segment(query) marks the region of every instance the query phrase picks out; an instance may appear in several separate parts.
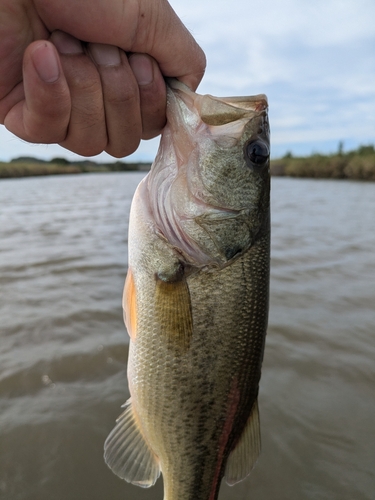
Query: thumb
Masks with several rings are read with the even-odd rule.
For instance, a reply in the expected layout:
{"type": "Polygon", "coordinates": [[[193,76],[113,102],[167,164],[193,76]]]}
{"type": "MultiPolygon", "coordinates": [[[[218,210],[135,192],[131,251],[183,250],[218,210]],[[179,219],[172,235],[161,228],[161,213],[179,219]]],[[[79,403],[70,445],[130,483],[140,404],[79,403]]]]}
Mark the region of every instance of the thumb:
{"type": "Polygon", "coordinates": [[[49,31],[62,30],[85,42],[102,43],[118,46],[126,52],[145,53],[152,56],[158,63],[164,76],[176,77],[195,90],[203,76],[206,64],[205,56],[202,50],[166,0],[79,0],[53,0],[34,0],[36,7],[49,31]]]}
{"type": "Polygon", "coordinates": [[[61,142],[65,137],[69,121],[71,104],[69,89],[61,67],[58,54],[53,44],[47,41],[38,41],[32,43],[25,51],[23,68],[24,88],[24,99],[15,104],[5,117],[4,124],[7,129],[22,139],[31,142],[44,143],[61,142]]]}
{"type": "Polygon", "coordinates": [[[134,51],[138,52],[142,52],[142,47],[146,46],[148,53],[156,59],[164,76],[172,77],[176,77],[191,88],[193,91],[197,88],[204,74],[206,63],[206,59],[204,53],[188,30],[181,21],[167,1],[163,0],[156,1],[140,0],[140,12],[134,44],[134,51]],[[146,15],[142,16],[142,8],[150,9],[148,21],[146,15]]]}

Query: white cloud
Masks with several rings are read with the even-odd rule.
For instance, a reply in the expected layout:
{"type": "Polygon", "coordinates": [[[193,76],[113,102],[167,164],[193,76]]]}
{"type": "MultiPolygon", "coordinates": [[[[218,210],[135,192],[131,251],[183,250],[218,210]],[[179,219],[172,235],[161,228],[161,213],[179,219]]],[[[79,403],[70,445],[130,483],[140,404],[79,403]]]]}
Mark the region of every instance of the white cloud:
{"type": "MultiPolygon", "coordinates": [[[[375,18],[375,2],[370,0],[354,1],[317,0],[309,3],[298,0],[251,2],[246,0],[234,2],[215,2],[215,8],[211,2],[204,2],[199,8],[208,32],[201,40],[208,57],[207,73],[199,90],[220,94],[265,92],[269,96],[272,142],[278,147],[272,149],[280,152],[283,144],[284,151],[304,142],[306,155],[313,150],[329,149],[341,139],[356,143],[375,142],[375,31],[372,23],[375,18]],[[209,16],[210,7],[214,12],[213,17],[209,16]]],[[[175,0],[175,5],[183,3],[175,0]]]]}
{"type": "Polygon", "coordinates": [[[321,46],[333,43],[346,43],[358,39],[363,39],[374,34],[373,22],[375,11],[375,5],[373,0],[315,0],[311,2],[296,0],[264,0],[260,1],[246,0],[191,0],[187,2],[183,0],[170,0],[170,3],[198,40],[204,44],[224,38],[232,38],[242,41],[251,40],[256,36],[264,37],[271,36],[282,38],[302,38],[311,44],[321,46]]]}
{"type": "MultiPolygon", "coordinates": [[[[375,0],[316,0],[312,2],[297,0],[265,0],[261,1],[243,0],[170,0],[171,4],[206,52],[208,61],[207,72],[198,91],[219,95],[242,95],[265,93],[269,96],[272,140],[277,147],[273,149],[278,155],[303,143],[306,155],[324,144],[326,149],[342,139],[351,144],[375,142],[375,0]]],[[[72,155],[57,146],[30,146],[12,139],[0,129],[1,157],[29,154],[45,157],[72,155]]],[[[138,151],[128,160],[153,159],[159,141],[143,142],[138,151]]]]}

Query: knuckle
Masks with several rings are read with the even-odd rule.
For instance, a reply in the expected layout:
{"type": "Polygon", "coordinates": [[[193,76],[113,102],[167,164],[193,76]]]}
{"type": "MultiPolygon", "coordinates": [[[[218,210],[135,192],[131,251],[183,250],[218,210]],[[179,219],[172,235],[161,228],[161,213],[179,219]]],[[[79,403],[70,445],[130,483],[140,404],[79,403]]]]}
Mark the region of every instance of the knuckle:
{"type": "Polygon", "coordinates": [[[67,142],[60,143],[60,145],[69,150],[81,156],[87,157],[94,156],[98,155],[104,151],[105,144],[102,148],[102,146],[97,144],[84,144],[78,143],[70,144],[69,141],[65,141],[67,142]]]}
{"type": "Polygon", "coordinates": [[[43,137],[50,138],[50,142],[57,142],[62,140],[65,136],[69,120],[71,108],[70,98],[64,92],[58,92],[44,97],[43,99],[33,102],[32,106],[28,107],[25,116],[25,128],[31,136],[41,134],[43,137]]]}
{"type": "Polygon", "coordinates": [[[126,105],[127,108],[135,108],[135,109],[139,108],[139,95],[137,89],[132,90],[124,88],[117,88],[115,89],[107,90],[105,93],[105,100],[109,105],[117,106],[126,105]]]}
{"type": "Polygon", "coordinates": [[[103,152],[107,143],[106,135],[100,131],[93,125],[86,124],[82,124],[79,128],[76,126],[71,127],[66,138],[60,145],[73,152],[82,156],[95,156],[103,152]]]}
{"type": "Polygon", "coordinates": [[[95,156],[103,152],[106,146],[106,141],[102,140],[104,141],[96,141],[84,143],[81,143],[77,144],[75,152],[83,156],[95,156]]]}
{"type": "Polygon", "coordinates": [[[37,143],[57,143],[65,140],[67,127],[61,124],[56,124],[54,119],[43,119],[43,117],[39,117],[33,119],[24,121],[24,126],[26,134],[30,141],[37,143]]]}
{"type": "Polygon", "coordinates": [[[158,136],[161,132],[163,127],[158,128],[152,127],[154,128],[148,128],[143,131],[142,138],[144,140],[149,140],[154,138],[158,136]]]}
{"type": "Polygon", "coordinates": [[[143,128],[142,139],[150,139],[155,137],[160,134],[166,123],[166,117],[165,108],[160,106],[160,103],[146,102],[142,100],[142,124],[143,128]]]}
{"type": "Polygon", "coordinates": [[[140,143],[140,139],[130,139],[132,140],[115,143],[111,143],[110,141],[105,150],[107,153],[116,158],[122,158],[130,155],[136,151],[140,143]]]}

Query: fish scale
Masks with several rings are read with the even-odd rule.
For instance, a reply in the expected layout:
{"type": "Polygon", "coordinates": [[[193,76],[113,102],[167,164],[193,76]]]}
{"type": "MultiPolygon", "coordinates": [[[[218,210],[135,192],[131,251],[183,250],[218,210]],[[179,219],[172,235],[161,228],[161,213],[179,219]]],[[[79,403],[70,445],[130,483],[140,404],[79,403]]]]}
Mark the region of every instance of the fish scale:
{"type": "Polygon", "coordinates": [[[246,99],[227,98],[220,101],[210,96],[198,96],[181,84],[172,82],[168,92],[168,126],[163,135],[161,149],[149,175],[140,184],[133,200],[129,230],[129,269],[124,297],[125,320],[131,339],[129,353],[128,376],[131,399],[105,444],[105,459],[114,472],[126,480],[145,487],[151,486],[162,471],[165,500],[213,500],[217,498],[223,475],[231,485],[247,476],[259,456],[260,442],[257,399],[267,324],[268,303],[270,231],[269,226],[269,175],[267,151],[268,135],[264,96],[246,99]],[[181,160],[190,140],[195,153],[186,157],[186,166],[181,160]],[[223,197],[223,179],[229,175],[227,185],[235,188],[223,197]],[[204,109],[208,124],[199,119],[200,107],[204,109]],[[158,181],[163,184],[163,196],[159,198],[158,181]],[[170,232],[173,225],[178,230],[170,232]]]}

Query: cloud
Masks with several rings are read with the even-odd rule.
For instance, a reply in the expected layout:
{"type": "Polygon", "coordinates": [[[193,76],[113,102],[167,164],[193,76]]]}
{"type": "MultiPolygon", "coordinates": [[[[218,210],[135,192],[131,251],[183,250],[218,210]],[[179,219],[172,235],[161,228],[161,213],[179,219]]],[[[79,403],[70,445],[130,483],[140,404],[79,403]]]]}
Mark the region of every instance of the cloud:
{"type": "Polygon", "coordinates": [[[375,3],[370,1],[317,1],[309,3],[292,0],[281,2],[265,0],[260,4],[252,2],[216,2],[213,18],[209,18],[208,1],[201,6],[200,16],[205,17],[208,32],[202,38],[208,59],[207,73],[201,86],[200,91],[222,94],[265,93],[269,96],[273,150],[275,155],[282,154],[287,149],[300,149],[303,144],[305,155],[313,150],[332,151],[340,140],[353,145],[375,141],[375,32],[372,25],[375,14],[375,3]]]}
{"type": "MultiPolygon", "coordinates": [[[[329,151],[336,148],[338,141],[343,140],[354,147],[361,143],[375,142],[375,32],[374,28],[375,10],[375,0],[316,0],[312,3],[299,0],[265,0],[261,1],[239,0],[169,0],[172,6],[206,52],[208,63],[207,70],[199,91],[216,95],[244,95],[265,93],[269,96],[273,149],[274,156],[283,154],[288,150],[308,154],[314,150],[329,151]]],[[[19,151],[44,157],[72,155],[57,146],[45,146],[37,147],[15,142],[0,129],[1,157],[19,155],[19,151]]],[[[143,142],[137,152],[128,159],[133,161],[150,160],[155,156],[158,140],[143,142]]],[[[108,155],[102,155],[98,158],[108,160],[108,155]]]]}
{"type": "Polygon", "coordinates": [[[297,38],[308,40],[309,44],[317,46],[324,46],[334,43],[350,43],[354,40],[372,37],[374,33],[373,24],[375,6],[373,0],[316,0],[312,2],[301,2],[301,0],[264,0],[260,1],[236,0],[231,1],[223,0],[192,0],[188,3],[184,0],[169,0],[177,13],[191,30],[196,38],[203,44],[225,38],[230,38],[242,41],[251,40],[255,37],[267,38],[269,36],[274,36],[280,39],[289,38],[297,38]]]}

